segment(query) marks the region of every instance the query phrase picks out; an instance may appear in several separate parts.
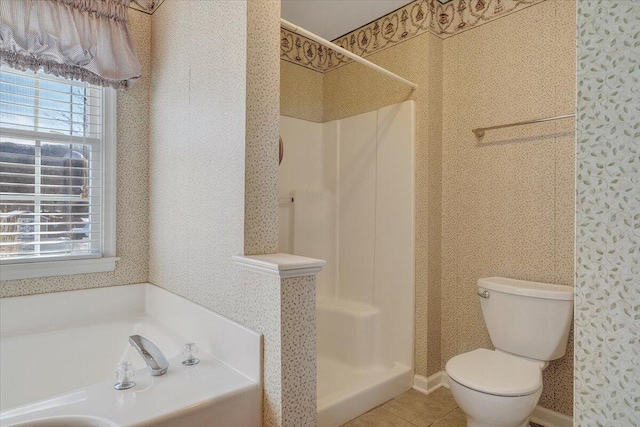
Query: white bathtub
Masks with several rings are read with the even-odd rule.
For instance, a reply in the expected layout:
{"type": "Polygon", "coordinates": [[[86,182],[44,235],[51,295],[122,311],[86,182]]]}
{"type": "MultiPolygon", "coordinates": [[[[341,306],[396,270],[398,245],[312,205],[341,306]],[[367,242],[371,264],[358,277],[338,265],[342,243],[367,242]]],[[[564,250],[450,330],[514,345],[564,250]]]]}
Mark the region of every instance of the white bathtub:
{"type": "Polygon", "coordinates": [[[262,337],[257,333],[182,298],[149,284],[133,285],[2,299],[0,305],[0,420],[1,426],[24,425],[96,426],[176,426],[259,426],[261,422],[261,371],[262,337]],[[170,361],[168,374],[152,378],[141,357],[128,343],[128,337],[134,334],[142,335],[155,343],[170,361]],[[135,388],[123,391],[114,390],[116,366],[124,360],[132,362],[136,369],[135,388]],[[182,366],[181,347],[191,340],[200,347],[200,363],[192,367],[182,366]]]}

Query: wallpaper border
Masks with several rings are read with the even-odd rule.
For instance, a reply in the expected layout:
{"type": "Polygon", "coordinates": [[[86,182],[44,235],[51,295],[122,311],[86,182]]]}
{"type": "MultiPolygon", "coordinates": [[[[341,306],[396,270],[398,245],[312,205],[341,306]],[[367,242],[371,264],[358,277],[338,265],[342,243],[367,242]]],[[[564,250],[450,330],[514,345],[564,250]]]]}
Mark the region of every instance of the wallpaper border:
{"type": "MultiPolygon", "coordinates": [[[[405,6],[336,39],[332,42],[360,56],[365,57],[428,32],[444,39],[547,0],[453,0],[443,4],[435,0],[415,0],[405,6]]],[[[281,28],[280,35],[281,59],[322,73],[330,71],[352,62],[352,60],[327,48],[312,40],[281,28]]]]}

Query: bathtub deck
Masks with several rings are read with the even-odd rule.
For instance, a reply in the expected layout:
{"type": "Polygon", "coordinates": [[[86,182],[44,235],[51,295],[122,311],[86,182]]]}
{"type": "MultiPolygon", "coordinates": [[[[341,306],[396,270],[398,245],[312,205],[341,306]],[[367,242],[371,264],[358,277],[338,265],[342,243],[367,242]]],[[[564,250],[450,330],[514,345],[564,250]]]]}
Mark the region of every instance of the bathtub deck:
{"type": "Polygon", "coordinates": [[[106,424],[126,427],[151,423],[162,426],[259,426],[261,421],[261,367],[262,339],[261,335],[185,299],[149,284],[131,285],[0,299],[0,395],[1,399],[0,425],[9,426],[44,418],[48,422],[58,417],[91,417],[104,420],[106,424]],[[152,377],[140,354],[128,343],[129,335],[141,335],[153,342],[169,360],[169,370],[164,376],[152,377]],[[123,361],[132,362],[135,372],[135,387],[121,391],[114,389],[116,367],[123,361]],[[200,348],[198,355],[200,363],[193,366],[182,366],[181,348],[186,342],[195,342],[200,348]]]}
{"type": "Polygon", "coordinates": [[[110,320],[87,321],[80,325],[51,326],[8,334],[2,334],[0,350],[0,411],[4,412],[8,409],[82,388],[101,381],[114,378],[114,373],[118,363],[125,360],[132,362],[134,369],[142,371],[145,366],[144,361],[128,343],[128,336],[135,334],[143,335],[156,344],[168,359],[179,355],[181,345],[186,342],[185,338],[165,328],[154,319],[144,314],[133,314],[110,320]],[[15,384],[28,384],[37,386],[15,387],[15,384]],[[47,351],[42,354],[42,348],[47,351]]]}

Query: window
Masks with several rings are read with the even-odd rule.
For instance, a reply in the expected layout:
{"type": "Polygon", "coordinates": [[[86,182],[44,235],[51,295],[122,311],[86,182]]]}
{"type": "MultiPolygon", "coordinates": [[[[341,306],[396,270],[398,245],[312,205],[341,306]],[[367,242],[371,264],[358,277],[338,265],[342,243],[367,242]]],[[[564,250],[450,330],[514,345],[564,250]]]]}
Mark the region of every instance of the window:
{"type": "Polygon", "coordinates": [[[115,246],[115,187],[115,145],[113,141],[115,126],[115,91],[81,82],[58,78],[38,73],[17,71],[3,66],[0,70],[0,264],[2,280],[113,270],[115,246]]]}

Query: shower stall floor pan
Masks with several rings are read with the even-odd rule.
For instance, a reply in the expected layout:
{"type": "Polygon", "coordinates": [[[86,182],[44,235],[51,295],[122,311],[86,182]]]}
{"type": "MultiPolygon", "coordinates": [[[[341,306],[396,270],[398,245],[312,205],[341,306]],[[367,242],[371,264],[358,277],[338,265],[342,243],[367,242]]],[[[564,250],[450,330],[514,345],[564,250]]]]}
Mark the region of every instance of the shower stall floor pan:
{"type": "Polygon", "coordinates": [[[395,363],[392,367],[383,367],[357,368],[329,358],[319,357],[317,362],[318,386],[318,427],[337,427],[410,389],[413,383],[413,373],[410,367],[395,363]]]}

